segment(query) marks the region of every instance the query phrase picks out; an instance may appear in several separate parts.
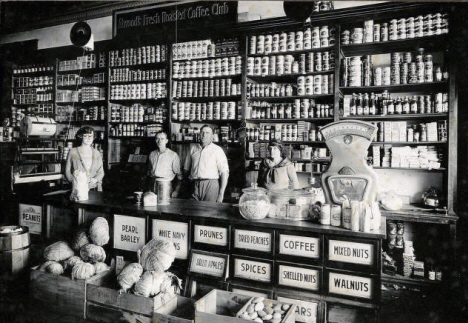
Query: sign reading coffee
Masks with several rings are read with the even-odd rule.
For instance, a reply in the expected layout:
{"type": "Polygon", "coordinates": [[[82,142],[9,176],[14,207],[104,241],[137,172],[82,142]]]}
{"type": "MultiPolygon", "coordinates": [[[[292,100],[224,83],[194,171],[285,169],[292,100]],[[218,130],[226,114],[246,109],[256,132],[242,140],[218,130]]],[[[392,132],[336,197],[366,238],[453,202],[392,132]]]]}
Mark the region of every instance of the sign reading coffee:
{"type": "Polygon", "coordinates": [[[173,6],[156,6],[125,10],[119,11],[115,13],[113,22],[114,28],[114,36],[130,35],[136,32],[142,33],[146,33],[162,31],[173,27],[177,24],[178,30],[191,27],[196,24],[198,28],[203,27],[209,27],[218,24],[235,23],[237,18],[237,1],[203,1],[201,2],[195,2],[173,6]]]}

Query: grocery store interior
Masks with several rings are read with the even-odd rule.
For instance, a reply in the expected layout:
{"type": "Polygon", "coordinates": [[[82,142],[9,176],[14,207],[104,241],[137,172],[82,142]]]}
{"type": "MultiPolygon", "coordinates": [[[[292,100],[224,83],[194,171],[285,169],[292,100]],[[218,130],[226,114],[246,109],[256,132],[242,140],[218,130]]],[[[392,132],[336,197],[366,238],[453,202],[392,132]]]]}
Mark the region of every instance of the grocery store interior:
{"type": "Polygon", "coordinates": [[[26,1],[0,0],[0,272],[0,322],[76,322],[263,322],[267,323],[468,322],[468,201],[462,197],[468,192],[468,111],[468,51],[468,4],[463,1],[161,1],[26,1]]]}

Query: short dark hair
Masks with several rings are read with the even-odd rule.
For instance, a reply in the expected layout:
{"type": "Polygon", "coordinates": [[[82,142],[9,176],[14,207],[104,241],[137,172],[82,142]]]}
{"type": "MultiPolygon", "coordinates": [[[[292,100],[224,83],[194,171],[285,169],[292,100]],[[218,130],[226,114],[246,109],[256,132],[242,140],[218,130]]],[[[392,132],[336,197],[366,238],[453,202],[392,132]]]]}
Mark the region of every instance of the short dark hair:
{"type": "Polygon", "coordinates": [[[76,139],[78,140],[79,144],[81,144],[83,139],[83,135],[86,134],[95,134],[95,130],[92,127],[88,126],[84,126],[79,129],[76,134],[76,139]]]}
{"type": "Polygon", "coordinates": [[[205,124],[200,128],[200,132],[205,128],[209,128],[211,129],[213,134],[215,133],[213,132],[215,132],[213,127],[211,125],[205,124]]]}
{"type": "Polygon", "coordinates": [[[280,151],[280,153],[282,158],[286,158],[287,156],[285,147],[282,141],[278,139],[272,139],[269,144],[268,148],[273,147],[277,147],[280,151]]]}
{"type": "Polygon", "coordinates": [[[167,140],[168,139],[169,139],[168,135],[165,131],[161,130],[160,130],[156,132],[155,135],[155,140],[158,134],[165,134],[167,140]]]}

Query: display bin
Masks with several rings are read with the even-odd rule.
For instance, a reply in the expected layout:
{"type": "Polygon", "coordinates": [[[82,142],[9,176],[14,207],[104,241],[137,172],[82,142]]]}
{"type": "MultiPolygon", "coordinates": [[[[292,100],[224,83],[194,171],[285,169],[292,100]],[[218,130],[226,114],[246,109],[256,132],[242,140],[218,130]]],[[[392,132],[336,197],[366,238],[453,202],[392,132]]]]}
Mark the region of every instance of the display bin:
{"type": "Polygon", "coordinates": [[[113,274],[111,269],[93,276],[88,279],[82,280],[72,280],[70,276],[57,275],[37,270],[39,266],[31,268],[30,277],[30,295],[34,301],[51,311],[64,314],[75,317],[86,318],[87,290],[90,284],[99,285],[113,274]]]}
{"type": "Polygon", "coordinates": [[[373,322],[377,322],[377,308],[367,308],[367,307],[347,305],[334,302],[327,302],[326,308],[326,322],[331,323],[350,323],[373,322]]]}
{"type": "MultiPolygon", "coordinates": [[[[213,290],[195,303],[195,323],[205,323],[209,322],[218,323],[243,323],[252,322],[252,320],[248,320],[237,317],[240,313],[244,312],[254,299],[250,296],[229,292],[218,290],[213,290]]],[[[280,323],[295,323],[295,307],[293,304],[289,304],[290,306],[280,323]]],[[[271,302],[273,306],[278,304],[282,305],[287,303],[280,302],[275,300],[265,299],[265,301],[271,302]]]]}
{"type": "Polygon", "coordinates": [[[152,323],[193,323],[195,314],[195,300],[181,296],[177,296],[159,308],[154,311],[152,323]]]}
{"type": "MultiPolygon", "coordinates": [[[[262,302],[269,302],[273,305],[271,306],[274,307],[278,305],[282,306],[284,305],[288,305],[289,307],[287,310],[279,323],[295,323],[295,310],[296,306],[292,303],[282,302],[269,299],[266,299],[262,302]]],[[[242,313],[247,310],[247,308],[251,305],[254,300],[254,298],[250,298],[248,302],[240,309],[236,316],[238,316],[242,313]]],[[[242,320],[245,321],[252,321],[250,320],[242,320]]]]}
{"type": "Polygon", "coordinates": [[[133,317],[138,321],[148,323],[152,321],[153,313],[163,305],[158,298],[141,296],[126,292],[121,292],[115,274],[97,284],[89,284],[86,296],[87,301],[86,314],[86,318],[101,322],[117,322],[122,319],[127,321],[133,317]]]}

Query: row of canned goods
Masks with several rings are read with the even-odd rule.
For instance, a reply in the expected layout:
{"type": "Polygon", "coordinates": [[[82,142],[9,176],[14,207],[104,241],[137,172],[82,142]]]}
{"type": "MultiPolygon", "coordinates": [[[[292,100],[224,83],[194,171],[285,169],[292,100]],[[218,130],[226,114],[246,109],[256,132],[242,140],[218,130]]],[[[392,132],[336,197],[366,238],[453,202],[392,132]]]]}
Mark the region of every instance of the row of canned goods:
{"type": "Polygon", "coordinates": [[[217,101],[213,102],[204,103],[182,102],[173,102],[171,108],[171,116],[172,120],[181,121],[188,120],[193,121],[216,120],[236,120],[236,111],[237,103],[233,101],[226,102],[217,101]]]}
{"type": "Polygon", "coordinates": [[[320,27],[309,27],[302,30],[268,34],[253,35],[249,37],[249,55],[263,54],[267,55],[273,53],[306,50],[314,48],[326,48],[334,45],[335,43],[336,28],[331,26],[330,27],[325,25],[320,27]]]}
{"type": "Polygon", "coordinates": [[[111,108],[111,117],[110,122],[147,122],[149,121],[160,122],[162,123],[166,118],[166,113],[167,111],[163,103],[160,107],[144,106],[140,104],[135,104],[131,106],[111,105],[110,110],[111,108]]]}
{"type": "Polygon", "coordinates": [[[316,95],[333,94],[334,86],[334,75],[330,74],[323,75],[303,76],[298,77],[297,84],[297,95],[301,96],[304,95],[316,95]]]}
{"type": "Polygon", "coordinates": [[[344,30],[341,35],[341,45],[367,43],[376,42],[380,42],[409,39],[436,35],[447,34],[449,26],[449,15],[445,13],[437,13],[435,14],[420,15],[415,17],[402,18],[398,19],[393,19],[388,22],[376,23],[372,20],[366,20],[363,27],[353,28],[353,30],[344,30]]]}
{"type": "MultiPolygon", "coordinates": [[[[277,139],[284,141],[323,141],[323,137],[319,131],[312,127],[308,130],[304,129],[296,124],[282,124],[278,130],[275,126],[263,126],[259,128],[247,127],[246,130],[246,136],[248,141],[269,140],[267,141],[277,139]]],[[[324,154],[320,157],[326,157],[326,148],[322,148],[321,154],[324,154]]],[[[319,157],[319,152],[317,152],[317,157],[319,157]]]]}
{"type": "Polygon", "coordinates": [[[211,44],[211,40],[207,39],[206,40],[192,41],[180,43],[176,43],[172,45],[172,54],[174,60],[191,59],[203,58],[210,57],[214,57],[216,52],[215,44],[211,44]]]}
{"type": "Polygon", "coordinates": [[[173,97],[178,98],[187,98],[196,97],[200,98],[233,96],[241,95],[241,83],[232,83],[232,79],[215,79],[217,80],[173,81],[172,86],[173,97]]]}
{"type": "Polygon", "coordinates": [[[313,52],[299,55],[298,60],[292,55],[278,55],[274,56],[252,57],[247,57],[247,75],[254,76],[280,75],[289,74],[299,74],[326,71],[330,71],[334,69],[335,65],[335,56],[334,51],[326,51],[322,52],[313,52]]]}
{"type": "Polygon", "coordinates": [[[116,85],[112,85],[111,87],[110,100],[141,99],[165,98],[167,96],[166,83],[143,83],[141,84],[134,84],[116,85]]]}
{"type": "Polygon", "coordinates": [[[231,56],[233,57],[228,57],[212,59],[200,60],[181,62],[173,62],[173,78],[185,78],[208,77],[239,75],[242,73],[242,60],[241,56],[231,56]]]}
{"type": "Polygon", "coordinates": [[[25,87],[38,86],[49,85],[53,85],[55,79],[51,76],[38,76],[36,77],[17,77],[13,78],[13,87],[25,87]]]}
{"type": "Polygon", "coordinates": [[[250,119],[302,119],[325,118],[333,117],[333,105],[329,104],[316,104],[313,100],[305,99],[298,99],[293,103],[278,103],[256,102],[252,102],[250,108],[250,119]]]}
{"type": "Polygon", "coordinates": [[[110,127],[109,132],[110,136],[136,137],[154,137],[158,131],[162,131],[162,125],[156,124],[145,125],[135,124],[120,124],[110,127]]]}
{"type": "Polygon", "coordinates": [[[142,70],[140,69],[134,70],[127,68],[115,68],[117,69],[112,69],[112,73],[110,77],[111,82],[147,81],[160,80],[164,80],[166,77],[166,69],[142,70]]]}
{"type": "Polygon", "coordinates": [[[143,46],[135,48],[130,48],[119,50],[109,51],[109,66],[111,67],[116,66],[135,65],[157,63],[161,62],[165,62],[167,57],[167,45],[153,45],[149,46],[143,46]]]}

